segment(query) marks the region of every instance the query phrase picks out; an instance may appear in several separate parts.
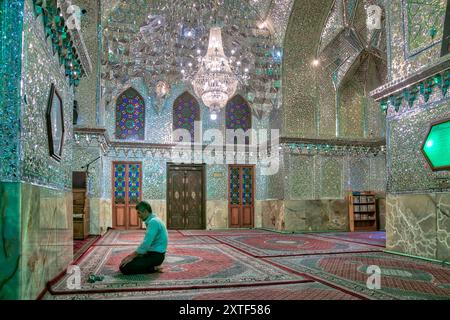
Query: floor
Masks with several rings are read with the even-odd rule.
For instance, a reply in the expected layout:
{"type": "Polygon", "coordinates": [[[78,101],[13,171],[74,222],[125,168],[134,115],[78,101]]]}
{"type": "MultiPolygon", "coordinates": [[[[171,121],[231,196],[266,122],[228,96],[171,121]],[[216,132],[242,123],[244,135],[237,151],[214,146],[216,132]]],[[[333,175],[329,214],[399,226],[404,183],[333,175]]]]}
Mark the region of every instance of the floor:
{"type": "Polygon", "coordinates": [[[80,266],[80,281],[76,282],[71,274],[65,274],[51,281],[44,299],[102,299],[239,300],[355,300],[380,299],[384,300],[429,299],[450,299],[450,266],[384,252],[385,232],[286,234],[256,229],[228,229],[230,230],[169,231],[169,246],[161,272],[145,275],[124,276],[118,270],[119,262],[137,247],[143,238],[144,231],[124,231],[110,230],[105,236],[86,241],[83,252],[78,251],[74,264],[80,266]]]}

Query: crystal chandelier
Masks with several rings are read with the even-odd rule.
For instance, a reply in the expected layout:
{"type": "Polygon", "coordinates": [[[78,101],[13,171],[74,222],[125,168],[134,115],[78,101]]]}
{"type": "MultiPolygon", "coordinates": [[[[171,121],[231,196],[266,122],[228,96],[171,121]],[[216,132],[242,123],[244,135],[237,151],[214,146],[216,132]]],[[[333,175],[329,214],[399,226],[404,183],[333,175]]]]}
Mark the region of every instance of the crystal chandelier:
{"type": "Polygon", "coordinates": [[[194,78],[192,83],[196,94],[200,97],[205,105],[210,108],[212,114],[217,114],[220,110],[226,106],[228,99],[232,97],[236,90],[238,81],[232,71],[227,58],[224,53],[222,42],[221,28],[217,27],[210,28],[210,32],[208,48],[206,55],[201,60],[200,67],[194,78]]]}

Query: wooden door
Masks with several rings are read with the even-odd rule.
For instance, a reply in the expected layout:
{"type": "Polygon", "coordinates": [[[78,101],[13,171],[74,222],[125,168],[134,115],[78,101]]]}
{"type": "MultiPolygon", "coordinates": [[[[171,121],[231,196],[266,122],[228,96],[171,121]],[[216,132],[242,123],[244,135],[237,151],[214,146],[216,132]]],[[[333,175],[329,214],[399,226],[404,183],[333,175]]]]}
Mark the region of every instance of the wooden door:
{"type": "Polygon", "coordinates": [[[246,165],[229,165],[229,197],[228,195],[229,202],[229,228],[250,228],[254,227],[254,183],[255,179],[254,174],[254,167],[246,165]]]}
{"type": "Polygon", "coordinates": [[[168,164],[167,203],[168,216],[167,225],[169,229],[205,229],[205,210],[206,206],[205,191],[205,172],[204,165],[182,165],[168,164]]]}
{"type": "Polygon", "coordinates": [[[141,222],[137,214],[136,205],[141,201],[142,195],[142,164],[139,162],[113,162],[112,171],[112,185],[113,189],[112,193],[113,197],[113,227],[117,229],[129,230],[141,228],[141,222]]]}

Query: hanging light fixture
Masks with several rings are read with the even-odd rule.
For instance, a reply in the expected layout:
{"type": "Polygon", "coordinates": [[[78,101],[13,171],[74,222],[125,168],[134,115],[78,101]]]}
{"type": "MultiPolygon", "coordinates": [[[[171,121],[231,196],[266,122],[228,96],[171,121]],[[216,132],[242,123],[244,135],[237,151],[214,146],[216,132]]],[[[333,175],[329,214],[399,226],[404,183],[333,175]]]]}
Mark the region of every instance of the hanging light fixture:
{"type": "Polygon", "coordinates": [[[221,28],[217,27],[210,28],[210,32],[208,48],[206,55],[201,60],[200,67],[193,80],[193,85],[195,93],[200,97],[205,105],[210,108],[212,114],[217,114],[221,109],[225,107],[228,100],[236,91],[238,81],[232,71],[227,58],[224,53],[222,42],[221,28]]]}

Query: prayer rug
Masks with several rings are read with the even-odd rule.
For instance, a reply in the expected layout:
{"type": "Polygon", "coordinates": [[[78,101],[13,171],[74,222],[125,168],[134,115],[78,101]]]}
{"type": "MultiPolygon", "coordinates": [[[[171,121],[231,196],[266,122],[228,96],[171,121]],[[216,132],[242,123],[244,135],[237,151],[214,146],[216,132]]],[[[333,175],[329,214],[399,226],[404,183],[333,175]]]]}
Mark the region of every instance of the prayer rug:
{"type": "Polygon", "coordinates": [[[74,240],[73,243],[73,259],[74,261],[78,259],[82,254],[86,252],[89,247],[100,237],[98,236],[90,236],[83,240],[74,240]]]}
{"type": "Polygon", "coordinates": [[[385,253],[359,253],[357,254],[327,255],[296,257],[284,257],[265,259],[301,273],[305,273],[319,281],[323,280],[325,284],[330,284],[373,299],[400,299],[404,300],[411,299],[445,299],[450,300],[450,267],[448,266],[417,259],[385,253]],[[379,289],[377,289],[376,275],[380,273],[379,289]]]}
{"type": "MultiPolygon", "coordinates": [[[[122,245],[120,246],[129,245],[137,246],[143,241],[146,231],[146,230],[109,230],[107,234],[100,240],[95,244],[99,246],[122,245]]],[[[189,244],[212,243],[219,243],[212,238],[206,237],[187,237],[179,233],[180,232],[170,230],[168,233],[168,238],[169,244],[189,244]]]]}
{"type": "Polygon", "coordinates": [[[163,291],[148,291],[118,292],[95,294],[61,295],[55,296],[47,295],[44,299],[85,300],[187,300],[285,300],[356,300],[357,298],[349,294],[317,282],[311,282],[307,283],[301,283],[278,285],[266,285],[254,287],[228,288],[189,290],[163,291]]]}
{"type": "Polygon", "coordinates": [[[232,235],[237,235],[270,234],[274,234],[274,232],[264,230],[256,229],[217,229],[213,230],[179,230],[180,233],[186,236],[211,236],[232,235]]]}
{"type": "Polygon", "coordinates": [[[315,235],[328,238],[364,244],[373,245],[385,248],[386,244],[386,232],[382,231],[377,231],[375,232],[349,232],[327,233],[317,233],[313,235],[315,235]]]}
{"type": "Polygon", "coordinates": [[[141,275],[122,275],[119,270],[119,265],[123,258],[132,252],[134,248],[127,246],[95,246],[84,256],[78,264],[81,272],[81,289],[70,289],[71,275],[65,275],[54,284],[50,283],[50,289],[52,294],[92,292],[102,292],[126,290],[169,290],[194,288],[235,286],[274,283],[290,283],[306,279],[301,276],[274,266],[270,263],[256,259],[251,259],[247,256],[225,245],[204,244],[195,245],[169,245],[168,252],[162,267],[164,272],[141,275]],[[92,283],[88,281],[91,275],[101,276],[102,281],[96,281],[92,283]]]}
{"type": "Polygon", "coordinates": [[[279,256],[302,255],[333,253],[363,252],[372,251],[380,251],[380,248],[372,246],[347,242],[333,239],[327,239],[307,234],[278,234],[268,233],[270,234],[252,235],[243,235],[217,236],[213,236],[217,241],[231,246],[236,249],[252,255],[254,257],[270,257],[279,256]]]}

